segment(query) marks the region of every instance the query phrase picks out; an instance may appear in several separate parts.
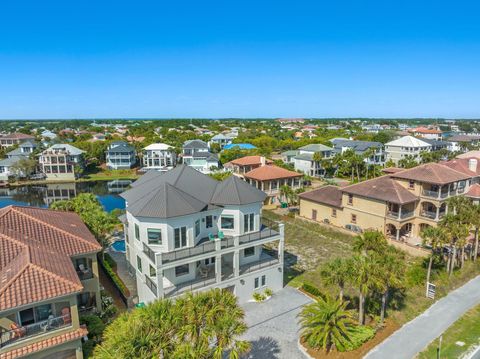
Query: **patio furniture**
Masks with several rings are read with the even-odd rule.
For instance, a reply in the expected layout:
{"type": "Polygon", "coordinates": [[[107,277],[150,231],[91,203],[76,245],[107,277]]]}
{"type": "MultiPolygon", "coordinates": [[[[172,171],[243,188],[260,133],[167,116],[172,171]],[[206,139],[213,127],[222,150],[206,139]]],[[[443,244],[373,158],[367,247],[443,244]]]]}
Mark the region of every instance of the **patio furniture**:
{"type": "Polygon", "coordinates": [[[205,278],[209,277],[208,276],[208,269],[207,267],[202,265],[202,266],[199,267],[198,270],[200,277],[205,278]]]}
{"type": "Polygon", "coordinates": [[[70,324],[71,324],[72,320],[71,319],[70,308],[66,307],[61,310],[61,314],[63,318],[64,323],[65,325],[70,324]]]}
{"type": "Polygon", "coordinates": [[[211,233],[209,233],[208,237],[210,241],[214,241],[215,240],[215,236],[211,233]]]}
{"type": "Polygon", "coordinates": [[[224,233],[221,231],[219,231],[218,234],[218,238],[220,239],[224,239],[224,233]]]}

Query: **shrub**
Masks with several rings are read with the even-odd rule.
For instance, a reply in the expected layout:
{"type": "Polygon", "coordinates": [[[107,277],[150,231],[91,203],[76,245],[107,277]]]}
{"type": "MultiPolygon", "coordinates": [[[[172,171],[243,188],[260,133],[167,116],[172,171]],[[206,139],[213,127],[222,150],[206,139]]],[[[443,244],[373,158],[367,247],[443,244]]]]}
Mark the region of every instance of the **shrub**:
{"type": "Polygon", "coordinates": [[[356,349],[360,347],[364,343],[371,339],[375,334],[375,330],[368,326],[357,326],[351,329],[350,342],[345,341],[344,351],[351,351],[356,349]]]}
{"type": "Polygon", "coordinates": [[[271,297],[273,295],[273,291],[269,288],[266,288],[264,292],[265,297],[271,297]]]}
{"type": "Polygon", "coordinates": [[[110,267],[111,267],[115,272],[117,268],[117,264],[115,260],[111,257],[109,253],[105,252],[104,255],[104,261],[107,262],[110,267]]]}
{"type": "Polygon", "coordinates": [[[422,266],[420,263],[415,263],[407,269],[406,274],[406,282],[409,287],[413,287],[418,285],[423,284],[426,278],[426,270],[422,266]]]}
{"type": "Polygon", "coordinates": [[[129,292],[127,288],[123,282],[117,274],[112,268],[108,262],[109,261],[102,261],[103,266],[107,274],[112,280],[117,287],[122,293],[125,297],[129,297],[129,292]]]}
{"type": "Polygon", "coordinates": [[[307,283],[303,283],[302,288],[304,291],[314,296],[318,297],[322,297],[322,294],[320,290],[316,287],[312,285],[307,283]]]}
{"type": "Polygon", "coordinates": [[[265,298],[264,294],[258,292],[254,292],[253,295],[253,299],[258,302],[260,302],[264,300],[265,300],[265,298]]]}

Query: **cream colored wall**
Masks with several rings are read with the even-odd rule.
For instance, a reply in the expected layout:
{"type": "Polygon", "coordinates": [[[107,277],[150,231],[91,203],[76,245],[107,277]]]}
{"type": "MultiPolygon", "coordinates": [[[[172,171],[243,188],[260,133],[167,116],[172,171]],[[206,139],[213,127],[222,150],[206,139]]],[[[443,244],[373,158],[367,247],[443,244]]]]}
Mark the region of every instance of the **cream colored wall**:
{"type": "Polygon", "coordinates": [[[317,221],[322,222],[326,219],[328,219],[330,223],[335,226],[341,227],[343,222],[343,216],[342,209],[336,207],[337,213],[336,218],[332,216],[332,211],[335,207],[317,203],[309,201],[305,199],[300,199],[300,216],[310,219],[312,219],[312,210],[317,210],[317,221]]]}

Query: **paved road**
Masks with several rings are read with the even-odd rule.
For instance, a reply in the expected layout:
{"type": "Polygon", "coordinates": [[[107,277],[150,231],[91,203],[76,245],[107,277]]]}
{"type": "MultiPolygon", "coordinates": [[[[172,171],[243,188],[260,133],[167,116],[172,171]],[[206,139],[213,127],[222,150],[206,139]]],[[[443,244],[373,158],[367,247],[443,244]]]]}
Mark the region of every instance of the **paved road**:
{"type": "Polygon", "coordinates": [[[269,301],[262,303],[248,303],[243,306],[245,310],[247,324],[249,329],[244,338],[250,341],[253,346],[247,358],[256,359],[304,359],[305,357],[298,348],[297,343],[299,337],[297,316],[301,309],[304,305],[311,302],[312,300],[295,289],[287,286],[279,292],[274,295],[269,301]]]}
{"type": "Polygon", "coordinates": [[[373,359],[411,359],[442,333],[469,309],[480,302],[480,275],[440,300],[434,304],[422,314],[403,326],[391,336],[368,353],[364,358],[373,359]]]}

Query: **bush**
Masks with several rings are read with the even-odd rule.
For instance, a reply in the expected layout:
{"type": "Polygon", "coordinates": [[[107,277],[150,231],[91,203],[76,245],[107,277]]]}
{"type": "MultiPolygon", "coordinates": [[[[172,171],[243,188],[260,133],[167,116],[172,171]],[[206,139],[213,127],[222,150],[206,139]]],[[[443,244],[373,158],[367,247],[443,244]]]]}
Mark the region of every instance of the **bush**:
{"type": "Polygon", "coordinates": [[[350,343],[346,341],[343,350],[338,351],[351,351],[356,349],[360,347],[364,343],[371,339],[375,334],[375,330],[368,326],[357,326],[351,329],[350,343]]]}
{"type": "Polygon", "coordinates": [[[265,298],[264,294],[258,292],[254,292],[253,295],[253,299],[258,302],[260,302],[264,300],[265,300],[265,298]]]}
{"type": "Polygon", "coordinates": [[[117,264],[116,262],[110,255],[110,254],[105,252],[104,255],[104,261],[109,263],[108,264],[115,272],[117,268],[117,264]]]}
{"type": "Polygon", "coordinates": [[[406,282],[409,287],[413,287],[424,283],[426,279],[426,269],[419,263],[415,263],[407,269],[406,274],[406,282]]]}
{"type": "Polygon", "coordinates": [[[112,268],[108,262],[109,261],[102,261],[103,266],[107,274],[112,280],[117,287],[122,293],[125,297],[129,297],[129,292],[127,288],[123,282],[117,274],[112,268]]]}
{"type": "Polygon", "coordinates": [[[320,290],[316,287],[312,285],[307,283],[303,283],[302,288],[304,291],[314,296],[319,297],[323,297],[323,296],[320,290]]]}
{"type": "Polygon", "coordinates": [[[82,343],[82,346],[83,356],[85,359],[90,358],[97,343],[95,341],[91,340],[87,340],[87,341],[82,343]]]}
{"type": "Polygon", "coordinates": [[[269,288],[266,288],[264,292],[265,297],[271,297],[273,295],[273,291],[269,288]]]}

